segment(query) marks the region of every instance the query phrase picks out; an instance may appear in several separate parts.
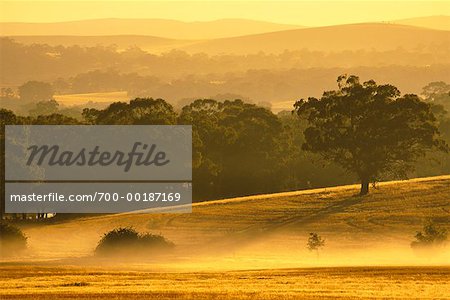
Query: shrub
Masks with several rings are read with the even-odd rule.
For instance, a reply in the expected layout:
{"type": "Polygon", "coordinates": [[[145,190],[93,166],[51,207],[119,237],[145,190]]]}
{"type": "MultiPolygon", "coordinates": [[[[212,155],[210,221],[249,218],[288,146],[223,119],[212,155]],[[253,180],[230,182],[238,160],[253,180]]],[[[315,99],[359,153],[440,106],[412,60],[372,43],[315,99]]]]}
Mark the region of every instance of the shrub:
{"type": "Polygon", "coordinates": [[[1,222],[0,225],[0,256],[8,256],[16,254],[21,251],[26,249],[27,245],[27,238],[20,229],[14,226],[1,222]]]}
{"type": "Polygon", "coordinates": [[[428,224],[424,226],[423,230],[416,233],[415,238],[416,240],[411,243],[411,248],[430,248],[442,245],[446,242],[447,238],[447,231],[438,227],[432,223],[428,223],[428,224]]]}
{"type": "Polygon", "coordinates": [[[94,252],[98,255],[119,255],[128,254],[141,256],[146,254],[159,252],[163,250],[168,250],[174,247],[174,244],[161,235],[149,234],[151,233],[140,234],[134,229],[130,227],[122,227],[111,230],[103,235],[94,252]]]}
{"type": "Polygon", "coordinates": [[[148,233],[140,235],[140,242],[144,247],[157,248],[170,248],[174,247],[174,244],[163,237],[163,236],[148,233]]]}

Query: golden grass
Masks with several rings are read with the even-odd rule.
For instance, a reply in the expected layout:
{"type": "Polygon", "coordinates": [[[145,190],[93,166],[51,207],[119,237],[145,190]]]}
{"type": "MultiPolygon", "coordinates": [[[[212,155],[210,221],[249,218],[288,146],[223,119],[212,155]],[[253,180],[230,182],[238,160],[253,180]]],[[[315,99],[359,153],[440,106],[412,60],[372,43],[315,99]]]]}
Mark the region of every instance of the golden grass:
{"type": "Polygon", "coordinates": [[[29,238],[29,253],[19,259],[29,261],[59,259],[70,259],[76,257],[90,257],[100,237],[106,232],[119,226],[131,226],[143,232],[161,233],[177,245],[175,253],[171,255],[184,263],[175,266],[163,264],[162,268],[179,269],[181,265],[188,269],[227,269],[289,267],[327,265],[386,265],[431,264],[438,265],[450,261],[449,252],[419,262],[409,246],[416,231],[420,229],[428,219],[432,218],[441,226],[448,229],[450,225],[450,176],[436,177],[403,181],[380,183],[378,189],[372,189],[371,194],[364,197],[357,196],[358,189],[357,185],[227,199],[194,204],[190,214],[121,214],[89,217],[45,225],[41,223],[28,225],[22,229],[29,238]],[[318,232],[326,239],[326,246],[319,261],[305,249],[307,236],[311,231],[318,232]]]}
{"type": "Polygon", "coordinates": [[[327,268],[215,272],[163,273],[145,272],[111,271],[96,269],[44,267],[27,266],[22,268],[12,265],[0,267],[0,294],[3,299],[142,299],[150,298],[155,299],[317,299],[333,298],[350,299],[372,298],[379,299],[383,298],[398,299],[412,298],[431,299],[448,299],[450,267],[412,267],[390,268],[386,267],[342,268],[327,268]]]}
{"type": "Polygon", "coordinates": [[[118,91],[116,92],[90,93],[82,94],[76,94],[56,95],[54,96],[55,100],[61,104],[66,106],[83,105],[89,102],[102,103],[106,104],[118,101],[129,101],[128,95],[126,91],[118,91]]]}
{"type": "Polygon", "coordinates": [[[98,216],[65,221],[23,225],[23,230],[29,238],[29,251],[25,256],[9,258],[0,263],[0,299],[192,299],[323,299],[394,298],[449,299],[450,253],[449,248],[443,248],[429,256],[419,256],[409,247],[413,236],[429,218],[433,218],[439,225],[448,229],[450,224],[450,175],[428,178],[382,183],[367,196],[359,197],[357,185],[244,197],[193,204],[192,214],[122,214],[98,216]],[[177,245],[174,252],[152,257],[126,257],[103,259],[93,256],[93,251],[103,232],[119,226],[134,226],[137,230],[163,234],[177,245]],[[317,255],[306,250],[306,239],[310,231],[319,232],[326,240],[325,248],[317,255]]]}

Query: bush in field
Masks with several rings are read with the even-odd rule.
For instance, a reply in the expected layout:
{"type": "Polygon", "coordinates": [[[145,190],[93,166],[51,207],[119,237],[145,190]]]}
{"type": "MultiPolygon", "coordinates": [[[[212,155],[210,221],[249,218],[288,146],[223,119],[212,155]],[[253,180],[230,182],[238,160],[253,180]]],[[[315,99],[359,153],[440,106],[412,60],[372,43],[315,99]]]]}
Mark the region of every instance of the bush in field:
{"type": "Polygon", "coordinates": [[[158,252],[162,250],[168,250],[174,247],[174,244],[161,235],[150,234],[150,233],[141,234],[131,227],[120,227],[105,233],[95,249],[95,253],[98,255],[122,255],[120,254],[140,255],[158,252]]]}
{"type": "Polygon", "coordinates": [[[6,223],[0,223],[0,256],[7,256],[16,254],[20,251],[25,250],[27,246],[27,238],[20,229],[14,226],[10,225],[6,223]]]}
{"type": "Polygon", "coordinates": [[[428,223],[428,224],[424,226],[423,231],[416,232],[415,239],[417,239],[410,244],[413,249],[419,249],[430,248],[443,245],[447,240],[447,231],[439,227],[432,223],[428,223]]]}

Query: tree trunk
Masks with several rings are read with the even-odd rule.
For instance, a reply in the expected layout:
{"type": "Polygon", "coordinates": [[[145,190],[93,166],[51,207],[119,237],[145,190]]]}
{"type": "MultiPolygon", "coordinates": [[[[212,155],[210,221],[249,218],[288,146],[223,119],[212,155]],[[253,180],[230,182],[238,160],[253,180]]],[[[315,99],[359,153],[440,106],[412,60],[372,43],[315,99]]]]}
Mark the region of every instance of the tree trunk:
{"type": "Polygon", "coordinates": [[[368,194],[369,190],[369,180],[362,180],[361,183],[361,187],[360,194],[361,196],[364,195],[368,194]]]}

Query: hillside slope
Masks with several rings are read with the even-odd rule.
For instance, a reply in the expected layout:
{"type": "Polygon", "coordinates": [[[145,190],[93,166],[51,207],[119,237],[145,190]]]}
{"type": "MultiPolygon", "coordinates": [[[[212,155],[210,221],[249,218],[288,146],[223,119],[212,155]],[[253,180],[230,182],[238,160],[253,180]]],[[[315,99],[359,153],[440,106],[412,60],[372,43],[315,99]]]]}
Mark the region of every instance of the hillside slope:
{"type": "MultiPolygon", "coordinates": [[[[162,37],[155,32],[151,35],[135,34],[119,34],[124,31],[119,30],[111,35],[96,36],[94,31],[82,35],[78,34],[69,35],[70,31],[61,33],[57,35],[43,32],[39,35],[8,34],[9,37],[21,43],[28,44],[36,43],[41,44],[70,46],[74,45],[87,46],[106,45],[117,45],[120,50],[135,46],[154,53],[166,52],[175,49],[182,50],[192,53],[206,53],[211,55],[222,54],[249,54],[262,52],[269,53],[280,53],[286,50],[292,51],[305,49],[329,52],[337,52],[347,50],[355,51],[360,49],[386,51],[401,48],[410,50],[419,47],[450,45],[450,30],[439,30],[403,25],[374,23],[372,24],[356,24],[282,30],[277,31],[271,30],[261,33],[255,29],[255,33],[250,34],[248,30],[243,29],[242,34],[236,33],[234,37],[203,39],[193,39],[193,36],[187,34],[169,35],[162,37]]],[[[1,33],[11,32],[1,28],[1,33]]]]}
{"type": "Polygon", "coordinates": [[[173,20],[159,19],[122,19],[112,18],[110,19],[104,19],[73,21],[69,22],[43,23],[34,23],[6,22],[0,23],[0,34],[9,36],[28,35],[56,35],[83,36],[128,35],[146,35],[155,36],[173,39],[211,39],[270,32],[298,28],[302,26],[281,24],[259,21],[240,19],[225,19],[212,21],[194,22],[185,22],[173,20]]]}
{"type": "Polygon", "coordinates": [[[182,48],[191,53],[199,52],[203,52],[211,54],[226,53],[242,54],[263,52],[268,53],[279,53],[285,50],[298,50],[305,49],[327,51],[357,50],[360,49],[393,50],[399,47],[406,49],[411,49],[420,45],[424,45],[450,43],[450,31],[443,31],[409,26],[390,24],[355,24],[290,30],[231,38],[218,39],[209,41],[201,42],[182,48]]]}
{"type": "Polygon", "coordinates": [[[450,16],[440,15],[442,16],[437,16],[421,17],[405,19],[393,21],[393,23],[398,24],[413,26],[421,27],[440,30],[450,30],[450,16]]]}
{"type": "Polygon", "coordinates": [[[415,233],[430,218],[444,227],[450,228],[450,175],[404,181],[380,183],[377,189],[373,189],[370,195],[363,197],[356,196],[358,189],[356,185],[228,199],[194,204],[192,214],[124,214],[90,217],[46,225],[33,225],[23,228],[29,239],[32,259],[90,256],[103,233],[119,226],[132,226],[138,230],[162,234],[177,244],[177,253],[183,257],[195,255],[207,256],[214,252],[214,257],[226,253],[250,253],[252,258],[260,256],[265,263],[269,261],[266,251],[270,248],[271,253],[277,257],[301,253],[305,250],[303,242],[310,231],[318,232],[326,238],[328,247],[339,252],[358,249],[364,251],[394,243],[403,249],[410,251],[409,245],[415,233]]]}

